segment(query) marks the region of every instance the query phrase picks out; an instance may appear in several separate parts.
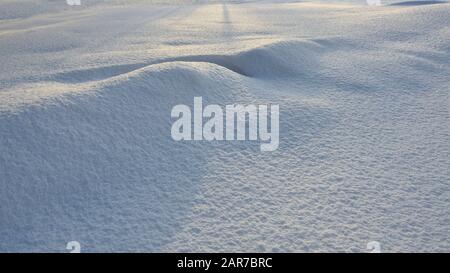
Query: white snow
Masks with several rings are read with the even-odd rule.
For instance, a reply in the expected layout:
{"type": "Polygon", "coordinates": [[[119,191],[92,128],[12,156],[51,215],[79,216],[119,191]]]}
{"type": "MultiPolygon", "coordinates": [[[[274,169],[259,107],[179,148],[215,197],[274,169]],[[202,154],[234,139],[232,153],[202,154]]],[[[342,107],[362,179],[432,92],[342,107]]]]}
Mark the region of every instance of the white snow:
{"type": "Polygon", "coordinates": [[[365,252],[368,241],[379,241],[384,252],[447,252],[450,246],[450,3],[424,4],[419,1],[374,7],[359,1],[290,2],[286,1],[147,1],[87,1],[80,7],[69,7],[60,1],[0,0],[0,252],[32,252],[36,251],[65,252],[67,241],[79,241],[84,252],[115,251],[200,251],[317,252],[326,251],[365,252]],[[280,104],[280,143],[277,151],[261,154],[259,144],[251,141],[215,142],[200,141],[176,142],[170,136],[172,106],[179,104],[192,105],[195,96],[202,96],[205,104],[280,104]]]}

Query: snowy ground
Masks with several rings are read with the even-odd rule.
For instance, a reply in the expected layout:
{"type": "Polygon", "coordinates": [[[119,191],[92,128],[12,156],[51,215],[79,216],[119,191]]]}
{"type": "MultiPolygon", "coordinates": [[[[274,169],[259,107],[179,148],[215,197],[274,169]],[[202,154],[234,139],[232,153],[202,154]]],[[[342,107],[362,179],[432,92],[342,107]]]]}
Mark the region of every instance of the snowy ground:
{"type": "Polygon", "coordinates": [[[80,241],[83,251],[240,251],[309,252],[330,251],[365,252],[368,241],[379,241],[383,251],[450,251],[450,4],[420,5],[416,3],[370,7],[363,1],[332,2],[238,1],[206,3],[182,1],[160,4],[138,1],[86,2],[80,7],[69,7],[60,1],[0,0],[0,251],[64,251],[68,241],[80,241]],[[194,96],[202,96],[205,104],[280,104],[280,148],[273,152],[261,153],[257,142],[174,142],[170,134],[170,109],[178,103],[192,105],[194,96]]]}

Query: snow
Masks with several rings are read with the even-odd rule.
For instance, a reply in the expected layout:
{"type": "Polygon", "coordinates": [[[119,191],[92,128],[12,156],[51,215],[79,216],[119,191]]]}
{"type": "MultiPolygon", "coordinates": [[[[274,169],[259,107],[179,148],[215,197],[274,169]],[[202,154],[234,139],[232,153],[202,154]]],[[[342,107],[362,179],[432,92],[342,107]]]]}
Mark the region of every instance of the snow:
{"type": "Polygon", "coordinates": [[[37,251],[66,252],[66,242],[79,241],[83,252],[174,251],[366,252],[367,242],[379,241],[383,252],[447,252],[450,245],[450,106],[450,3],[423,5],[422,1],[372,7],[361,1],[334,2],[238,1],[208,3],[191,1],[87,1],[80,7],[69,7],[53,1],[1,0],[0,8],[0,252],[33,252],[37,251]],[[204,104],[280,104],[280,142],[277,151],[261,153],[259,143],[248,141],[198,141],[176,142],[171,137],[171,108],[179,103],[192,106],[194,97],[202,96],[204,104]]]}

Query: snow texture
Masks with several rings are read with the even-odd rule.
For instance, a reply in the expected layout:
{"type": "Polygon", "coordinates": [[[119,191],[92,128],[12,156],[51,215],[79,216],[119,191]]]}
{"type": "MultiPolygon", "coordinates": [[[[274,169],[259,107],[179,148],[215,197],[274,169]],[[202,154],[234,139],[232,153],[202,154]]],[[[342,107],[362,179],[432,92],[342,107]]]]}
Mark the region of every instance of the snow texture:
{"type": "Polygon", "coordinates": [[[207,3],[198,2],[90,1],[80,7],[62,6],[59,1],[0,1],[0,252],[65,252],[66,242],[79,241],[83,252],[225,251],[290,252],[365,252],[368,241],[379,241],[384,252],[448,252],[450,245],[450,4],[434,2],[431,6],[420,2],[371,7],[360,1],[337,2],[239,1],[207,3]],[[214,142],[200,141],[174,142],[170,134],[172,107],[178,104],[192,105],[194,96],[202,96],[205,104],[280,104],[280,146],[275,152],[261,153],[258,143],[246,141],[214,142]]]}

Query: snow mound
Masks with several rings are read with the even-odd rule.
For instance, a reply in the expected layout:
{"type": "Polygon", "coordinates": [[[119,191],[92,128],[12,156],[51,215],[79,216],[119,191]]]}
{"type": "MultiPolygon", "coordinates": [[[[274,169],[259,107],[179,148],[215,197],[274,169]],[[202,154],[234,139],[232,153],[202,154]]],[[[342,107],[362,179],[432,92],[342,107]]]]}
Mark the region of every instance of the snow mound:
{"type": "Polygon", "coordinates": [[[212,64],[174,62],[143,68],[103,83],[92,90],[75,95],[56,96],[50,103],[29,105],[18,111],[0,111],[0,130],[2,134],[0,141],[0,173],[2,173],[0,199],[3,203],[0,209],[1,251],[53,251],[72,238],[83,241],[84,245],[95,249],[122,251],[135,249],[148,250],[156,249],[167,240],[179,225],[186,213],[185,204],[189,204],[210,150],[196,143],[178,143],[172,140],[170,134],[170,110],[176,104],[192,105],[194,96],[202,96],[206,103],[232,103],[233,91],[240,89],[238,80],[227,70],[212,64]],[[121,227],[110,231],[109,226],[121,227]],[[143,233],[147,240],[138,239],[143,233]]]}
{"type": "Polygon", "coordinates": [[[181,58],[184,61],[201,61],[213,63],[222,66],[239,74],[250,77],[259,78],[287,77],[304,73],[314,66],[316,62],[315,56],[323,49],[319,44],[312,41],[304,40],[285,40],[275,42],[231,55],[192,56],[181,58]]]}
{"type": "Polygon", "coordinates": [[[253,48],[229,55],[191,55],[160,59],[145,63],[135,63],[123,65],[116,65],[64,72],[60,73],[49,78],[49,80],[65,83],[78,83],[103,80],[132,72],[148,66],[176,62],[191,62],[208,63],[223,67],[227,69],[243,76],[258,78],[268,78],[296,76],[306,73],[317,66],[317,55],[332,44],[333,39],[317,39],[315,40],[284,40],[269,43],[265,45],[253,48]]]}

